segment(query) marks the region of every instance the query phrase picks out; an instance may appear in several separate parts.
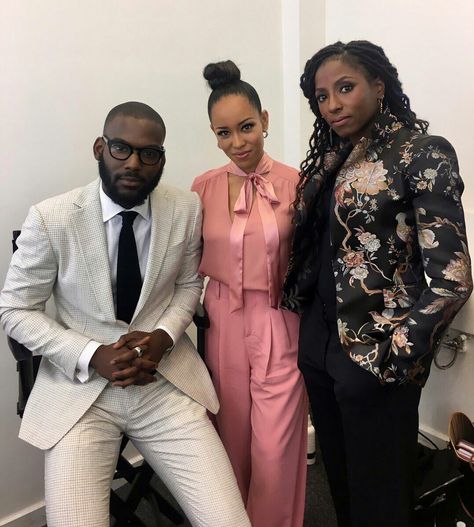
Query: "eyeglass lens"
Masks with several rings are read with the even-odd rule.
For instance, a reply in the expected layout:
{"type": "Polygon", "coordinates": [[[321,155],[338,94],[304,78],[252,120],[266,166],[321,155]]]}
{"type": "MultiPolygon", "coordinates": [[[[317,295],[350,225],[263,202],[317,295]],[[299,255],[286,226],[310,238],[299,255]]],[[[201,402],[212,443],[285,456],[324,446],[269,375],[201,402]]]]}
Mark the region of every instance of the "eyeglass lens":
{"type": "Polygon", "coordinates": [[[141,162],[146,165],[153,165],[159,162],[164,152],[155,148],[148,147],[140,149],[138,148],[133,149],[131,146],[125,143],[117,142],[108,142],[109,151],[112,157],[119,160],[125,160],[129,158],[134,150],[138,153],[141,162]]]}

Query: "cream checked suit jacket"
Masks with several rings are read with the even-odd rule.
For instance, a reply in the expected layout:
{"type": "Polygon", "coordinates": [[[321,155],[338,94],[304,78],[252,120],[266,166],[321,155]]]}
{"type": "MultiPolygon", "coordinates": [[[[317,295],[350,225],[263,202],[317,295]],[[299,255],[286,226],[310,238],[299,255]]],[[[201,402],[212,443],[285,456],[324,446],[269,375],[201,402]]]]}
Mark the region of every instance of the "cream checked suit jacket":
{"type": "Polygon", "coordinates": [[[151,193],[152,226],[149,258],[141,294],[130,326],[115,317],[106,239],[99,196],[100,179],[86,186],[47,200],[32,207],[23,226],[0,299],[0,318],[6,333],[34,352],[44,357],[22,421],[20,437],[38,448],[47,449],[55,445],[89,408],[107,384],[107,380],[94,372],[90,380],[82,385],[75,377],[77,359],[90,339],[106,344],[113,343],[123,334],[133,330],[151,331],[160,325],[167,327],[177,339],[175,348],[160,361],[158,372],[179,389],[214,413],[218,410],[218,401],[206,368],[185,332],[200,296],[202,283],[197,273],[200,256],[201,234],[201,208],[198,195],[161,184],[151,193]],[[44,312],[45,303],[52,294],[57,312],[54,320],[44,312]]]}

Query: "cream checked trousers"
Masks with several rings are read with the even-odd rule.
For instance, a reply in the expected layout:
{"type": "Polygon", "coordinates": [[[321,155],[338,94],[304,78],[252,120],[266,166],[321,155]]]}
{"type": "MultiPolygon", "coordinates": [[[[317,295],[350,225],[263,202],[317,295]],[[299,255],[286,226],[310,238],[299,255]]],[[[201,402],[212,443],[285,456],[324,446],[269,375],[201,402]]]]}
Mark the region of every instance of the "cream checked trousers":
{"type": "Polygon", "coordinates": [[[159,375],[157,382],[144,386],[132,386],[124,389],[107,386],[94,404],[59,443],[45,453],[45,490],[48,527],[109,527],[109,493],[122,435],[125,433],[172,493],[193,526],[206,527],[251,527],[249,522],[230,463],[219,438],[207,416],[205,408],[188,397],[159,375]]]}

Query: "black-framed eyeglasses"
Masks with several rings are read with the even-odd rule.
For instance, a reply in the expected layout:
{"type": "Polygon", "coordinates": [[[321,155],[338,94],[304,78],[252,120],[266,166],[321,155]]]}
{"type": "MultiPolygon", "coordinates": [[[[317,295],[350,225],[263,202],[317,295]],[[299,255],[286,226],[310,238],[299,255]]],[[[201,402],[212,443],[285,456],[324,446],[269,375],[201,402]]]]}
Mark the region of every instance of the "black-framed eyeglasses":
{"type": "Polygon", "coordinates": [[[102,137],[108,148],[110,155],[117,160],[126,160],[131,156],[133,152],[137,153],[141,162],[145,165],[154,165],[158,163],[165,153],[165,149],[163,146],[139,148],[133,147],[127,143],[116,140],[110,140],[104,135],[102,137]]]}

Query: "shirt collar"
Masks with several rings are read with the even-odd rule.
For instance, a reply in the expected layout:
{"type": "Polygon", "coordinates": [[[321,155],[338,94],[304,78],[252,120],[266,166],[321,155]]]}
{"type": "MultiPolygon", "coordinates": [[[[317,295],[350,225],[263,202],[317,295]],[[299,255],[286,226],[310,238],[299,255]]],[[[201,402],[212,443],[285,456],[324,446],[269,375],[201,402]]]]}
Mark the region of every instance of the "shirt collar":
{"type": "Polygon", "coordinates": [[[362,137],[357,144],[353,147],[349,139],[343,139],[339,146],[328,151],[324,157],[324,166],[326,171],[338,170],[355,148],[359,153],[363,151],[367,161],[376,162],[380,153],[388,143],[392,141],[396,134],[404,125],[386,109],[383,113],[377,115],[374,120],[369,137],[362,137]]]}
{"type": "Polygon", "coordinates": [[[390,141],[393,136],[399,129],[403,127],[403,124],[397,120],[397,118],[393,115],[386,109],[383,113],[377,115],[372,128],[371,138],[374,142],[381,143],[386,143],[390,141]]]}
{"type": "Polygon", "coordinates": [[[134,207],[130,209],[124,209],[123,207],[116,203],[103,191],[102,184],[100,184],[99,189],[99,194],[101,205],[104,224],[108,221],[124,210],[128,210],[135,211],[144,219],[149,222],[150,219],[150,201],[148,196],[142,204],[134,207]]]}

